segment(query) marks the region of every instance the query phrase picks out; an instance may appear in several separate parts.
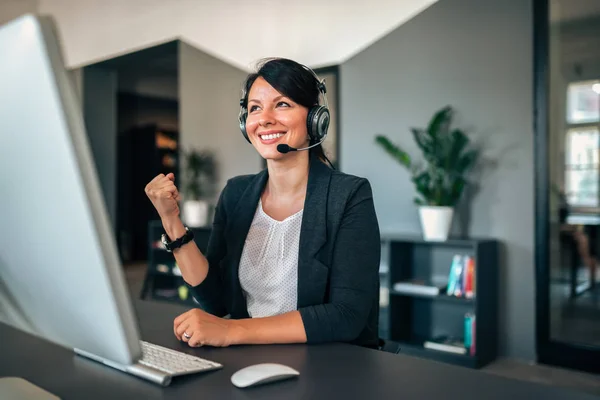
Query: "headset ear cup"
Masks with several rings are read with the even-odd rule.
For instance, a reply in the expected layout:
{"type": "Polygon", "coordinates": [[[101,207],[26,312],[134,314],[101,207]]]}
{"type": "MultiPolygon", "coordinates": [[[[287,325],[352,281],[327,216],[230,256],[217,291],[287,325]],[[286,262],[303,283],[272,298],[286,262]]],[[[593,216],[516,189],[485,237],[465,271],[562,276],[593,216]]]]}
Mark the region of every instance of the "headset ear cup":
{"type": "Polygon", "coordinates": [[[323,106],[313,106],[309,111],[307,118],[307,128],[308,134],[311,140],[311,144],[321,141],[326,136],[330,120],[330,113],[327,107],[323,106]]]}
{"type": "Polygon", "coordinates": [[[246,130],[246,124],[247,114],[246,112],[242,112],[239,117],[239,123],[240,129],[245,139],[250,143],[252,143],[251,142],[248,137],[246,130]]]}

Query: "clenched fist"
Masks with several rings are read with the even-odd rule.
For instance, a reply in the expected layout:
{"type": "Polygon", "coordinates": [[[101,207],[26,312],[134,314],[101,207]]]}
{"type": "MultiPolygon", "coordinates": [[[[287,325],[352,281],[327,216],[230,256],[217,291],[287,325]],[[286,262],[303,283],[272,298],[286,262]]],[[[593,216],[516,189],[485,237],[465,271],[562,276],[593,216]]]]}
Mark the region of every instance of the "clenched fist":
{"type": "Polygon", "coordinates": [[[179,193],[174,183],[174,173],[170,173],[165,176],[164,174],[160,174],[154,178],[151,182],[146,185],[145,192],[162,219],[166,219],[178,216],[179,214],[179,210],[178,201],[181,199],[179,193]]]}

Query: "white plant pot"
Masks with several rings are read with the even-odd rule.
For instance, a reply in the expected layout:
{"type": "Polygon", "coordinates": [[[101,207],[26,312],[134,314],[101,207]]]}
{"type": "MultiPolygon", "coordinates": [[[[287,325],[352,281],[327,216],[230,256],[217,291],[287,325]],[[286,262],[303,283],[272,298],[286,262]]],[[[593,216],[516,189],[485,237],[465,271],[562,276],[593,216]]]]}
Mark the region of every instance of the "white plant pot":
{"type": "Polygon", "coordinates": [[[207,201],[199,200],[188,200],[183,202],[183,217],[185,224],[191,227],[200,227],[208,225],[208,217],[209,205],[207,201]]]}
{"type": "Polygon", "coordinates": [[[428,241],[443,241],[447,240],[453,217],[453,213],[454,211],[452,207],[428,206],[420,206],[419,209],[420,218],[423,231],[424,239],[428,241]]]}

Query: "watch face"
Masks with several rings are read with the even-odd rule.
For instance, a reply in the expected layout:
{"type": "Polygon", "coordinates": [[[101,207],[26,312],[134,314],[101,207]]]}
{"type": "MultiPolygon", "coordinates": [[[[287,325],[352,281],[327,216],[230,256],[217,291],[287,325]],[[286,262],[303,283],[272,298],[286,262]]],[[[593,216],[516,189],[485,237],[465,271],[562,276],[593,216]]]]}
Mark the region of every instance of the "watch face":
{"type": "Polygon", "coordinates": [[[164,235],[161,235],[161,241],[163,245],[164,245],[167,250],[169,250],[168,242],[166,236],[166,234],[162,234],[164,235]]]}

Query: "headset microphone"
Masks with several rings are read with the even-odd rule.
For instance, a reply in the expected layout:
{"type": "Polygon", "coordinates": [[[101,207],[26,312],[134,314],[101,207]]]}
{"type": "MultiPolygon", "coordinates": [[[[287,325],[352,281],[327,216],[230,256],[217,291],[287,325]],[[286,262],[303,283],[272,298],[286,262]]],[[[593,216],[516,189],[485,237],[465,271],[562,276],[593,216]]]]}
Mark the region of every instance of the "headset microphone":
{"type": "Polygon", "coordinates": [[[283,154],[287,154],[288,152],[297,151],[301,151],[308,150],[321,144],[324,140],[324,137],[322,140],[310,146],[303,148],[295,148],[290,146],[286,144],[281,144],[277,146],[277,150],[281,153],[283,154]]]}
{"type": "MultiPolygon", "coordinates": [[[[278,152],[285,154],[292,151],[299,151],[308,150],[321,144],[325,139],[325,137],[323,137],[320,141],[310,146],[303,148],[299,148],[301,149],[294,148],[286,144],[279,144],[277,147],[278,152]]],[[[329,164],[334,171],[336,168],[325,154],[323,154],[323,156],[329,164]]]]}
{"type": "Polygon", "coordinates": [[[277,146],[277,149],[280,153],[285,154],[291,151],[297,151],[297,149],[291,147],[286,144],[281,144],[277,146]]]}

